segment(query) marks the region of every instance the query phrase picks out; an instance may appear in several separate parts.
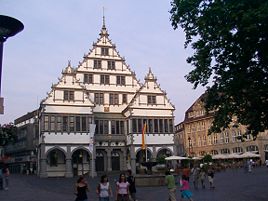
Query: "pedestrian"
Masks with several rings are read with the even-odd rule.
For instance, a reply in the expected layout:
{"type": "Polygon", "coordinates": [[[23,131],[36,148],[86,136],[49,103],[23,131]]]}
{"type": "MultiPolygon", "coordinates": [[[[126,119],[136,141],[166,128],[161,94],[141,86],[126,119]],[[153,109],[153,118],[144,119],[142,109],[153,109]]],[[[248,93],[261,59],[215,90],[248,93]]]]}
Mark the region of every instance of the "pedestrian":
{"type": "Polygon", "coordinates": [[[76,197],[75,201],[87,201],[88,199],[87,195],[88,187],[87,183],[83,176],[80,176],[75,185],[75,193],[77,197],[76,197]]]}
{"type": "Polygon", "coordinates": [[[3,179],[4,183],[3,181],[4,190],[8,190],[9,184],[9,178],[10,172],[8,168],[7,164],[4,164],[3,170],[2,171],[3,179]]]}
{"type": "Polygon", "coordinates": [[[0,190],[3,190],[3,164],[4,163],[0,162],[0,190]]]}
{"type": "Polygon", "coordinates": [[[128,175],[127,180],[128,184],[129,182],[129,187],[130,197],[132,201],[136,201],[136,191],[135,178],[132,174],[132,171],[130,170],[127,171],[127,177],[128,175]]]}
{"type": "Polygon", "coordinates": [[[190,187],[189,182],[184,174],[183,176],[182,174],[182,179],[180,181],[180,187],[181,197],[182,201],[185,199],[183,198],[186,198],[191,201],[193,201],[192,196],[192,192],[190,191],[190,187]]]}
{"type": "Polygon", "coordinates": [[[116,184],[116,200],[119,201],[129,201],[129,183],[127,182],[126,175],[123,173],[121,173],[119,177],[119,179],[116,184]]]}
{"type": "Polygon", "coordinates": [[[205,184],[206,172],[204,168],[201,168],[200,174],[199,175],[201,183],[202,188],[205,189],[205,184]]]}
{"type": "Polygon", "coordinates": [[[253,160],[251,158],[250,161],[249,159],[247,163],[248,167],[248,172],[251,173],[252,172],[253,160]]]}
{"type": "Polygon", "coordinates": [[[197,189],[198,189],[199,178],[200,168],[197,166],[195,166],[192,170],[193,180],[194,188],[197,189]]]}
{"type": "Polygon", "coordinates": [[[165,174],[166,175],[165,178],[165,182],[167,185],[169,196],[169,201],[176,201],[176,187],[175,180],[174,176],[170,173],[170,170],[167,170],[165,174]]]}
{"type": "Polygon", "coordinates": [[[182,175],[185,175],[185,177],[187,180],[188,182],[189,180],[191,171],[189,167],[186,165],[185,164],[182,170],[182,175]]]}
{"type": "Polygon", "coordinates": [[[112,195],[112,191],[110,185],[108,181],[108,179],[107,175],[102,175],[101,178],[100,183],[98,184],[96,192],[97,192],[99,199],[99,201],[109,201],[109,199],[112,195]]]}
{"type": "Polygon", "coordinates": [[[265,162],[266,167],[268,168],[268,159],[266,159],[265,162]]]}
{"type": "Polygon", "coordinates": [[[210,167],[207,174],[208,176],[208,180],[210,185],[210,189],[214,189],[215,188],[214,183],[214,170],[211,168],[210,167]]]}

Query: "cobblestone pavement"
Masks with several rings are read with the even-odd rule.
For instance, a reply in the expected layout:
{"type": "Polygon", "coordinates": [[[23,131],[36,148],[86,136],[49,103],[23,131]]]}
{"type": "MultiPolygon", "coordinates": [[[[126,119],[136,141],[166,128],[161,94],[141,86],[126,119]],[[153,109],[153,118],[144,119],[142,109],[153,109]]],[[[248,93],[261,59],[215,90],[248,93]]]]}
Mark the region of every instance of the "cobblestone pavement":
{"type": "MultiPolygon", "coordinates": [[[[213,190],[207,189],[209,188],[203,189],[193,190],[193,197],[194,201],[268,201],[268,168],[264,167],[254,168],[252,173],[244,173],[243,169],[233,170],[228,170],[215,174],[215,184],[216,188],[213,190]]],[[[75,198],[73,189],[76,178],[48,178],[42,179],[35,176],[17,175],[10,175],[10,186],[8,191],[0,191],[0,201],[73,201],[75,198]]],[[[167,190],[165,186],[159,187],[137,187],[137,199],[140,201],[167,201],[167,190]]],[[[90,188],[90,192],[88,193],[89,201],[98,201],[97,197],[95,193],[95,189],[100,178],[95,178],[93,179],[89,178],[88,180],[90,188]]],[[[110,176],[110,183],[114,184],[115,176],[110,176]]],[[[180,194],[177,190],[177,200],[179,201],[180,194]]]]}

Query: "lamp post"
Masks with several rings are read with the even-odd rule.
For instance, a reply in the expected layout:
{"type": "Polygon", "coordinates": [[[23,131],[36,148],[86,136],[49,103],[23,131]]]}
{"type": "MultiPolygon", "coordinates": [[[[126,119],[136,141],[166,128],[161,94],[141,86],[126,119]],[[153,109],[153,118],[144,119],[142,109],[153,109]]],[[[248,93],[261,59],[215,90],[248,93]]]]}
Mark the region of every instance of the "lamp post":
{"type": "Polygon", "coordinates": [[[24,26],[20,21],[14,18],[8,16],[0,15],[0,114],[4,114],[4,105],[3,107],[4,100],[1,96],[1,90],[2,72],[2,67],[3,51],[3,47],[4,43],[7,39],[8,38],[15,35],[19,32],[23,30],[24,26]]]}

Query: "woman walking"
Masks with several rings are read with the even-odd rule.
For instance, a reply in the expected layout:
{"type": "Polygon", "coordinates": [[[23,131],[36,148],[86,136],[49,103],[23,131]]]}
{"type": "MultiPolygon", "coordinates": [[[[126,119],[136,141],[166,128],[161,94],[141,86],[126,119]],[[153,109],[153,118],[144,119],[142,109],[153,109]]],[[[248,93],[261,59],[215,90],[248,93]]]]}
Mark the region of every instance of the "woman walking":
{"type": "Polygon", "coordinates": [[[189,181],[188,183],[187,179],[185,175],[182,175],[182,178],[180,182],[181,189],[180,187],[182,201],[185,199],[183,198],[187,198],[189,201],[193,201],[192,196],[192,192],[190,190],[189,181]]]}
{"type": "Polygon", "coordinates": [[[87,183],[84,178],[83,176],[80,176],[75,185],[75,193],[77,197],[76,197],[75,201],[88,201],[87,196],[88,187],[87,183]]]}
{"type": "Polygon", "coordinates": [[[99,201],[109,201],[110,196],[112,196],[112,191],[106,175],[102,175],[101,178],[100,183],[99,183],[96,191],[99,197],[99,201]]]}
{"type": "Polygon", "coordinates": [[[129,201],[129,184],[126,179],[126,177],[124,173],[121,173],[119,179],[119,180],[116,184],[116,200],[119,201],[129,201]]]}

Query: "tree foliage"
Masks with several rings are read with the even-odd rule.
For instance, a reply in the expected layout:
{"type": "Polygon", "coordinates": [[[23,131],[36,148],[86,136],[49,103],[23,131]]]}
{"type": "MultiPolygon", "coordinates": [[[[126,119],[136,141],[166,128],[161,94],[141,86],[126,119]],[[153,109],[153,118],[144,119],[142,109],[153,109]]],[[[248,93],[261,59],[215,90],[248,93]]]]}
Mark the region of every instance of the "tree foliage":
{"type": "Polygon", "coordinates": [[[11,123],[9,124],[0,125],[0,146],[4,146],[10,143],[12,143],[16,142],[17,138],[17,127],[11,123]]]}
{"type": "Polygon", "coordinates": [[[215,117],[210,132],[218,132],[223,128],[227,128],[233,117],[236,116],[239,123],[246,125],[249,132],[255,137],[261,132],[268,128],[268,22],[268,0],[257,0],[253,1],[245,0],[174,0],[171,4],[171,22],[174,29],[177,29],[180,25],[186,34],[185,48],[191,46],[195,52],[186,61],[195,67],[189,74],[185,76],[187,80],[193,84],[195,89],[198,86],[207,86],[206,95],[204,100],[207,111],[215,111],[215,117]]]}

